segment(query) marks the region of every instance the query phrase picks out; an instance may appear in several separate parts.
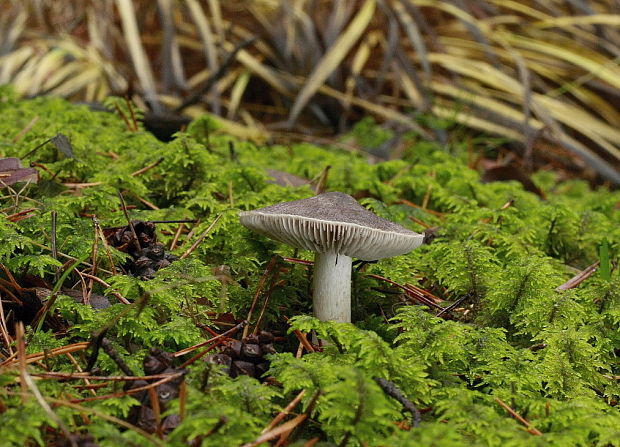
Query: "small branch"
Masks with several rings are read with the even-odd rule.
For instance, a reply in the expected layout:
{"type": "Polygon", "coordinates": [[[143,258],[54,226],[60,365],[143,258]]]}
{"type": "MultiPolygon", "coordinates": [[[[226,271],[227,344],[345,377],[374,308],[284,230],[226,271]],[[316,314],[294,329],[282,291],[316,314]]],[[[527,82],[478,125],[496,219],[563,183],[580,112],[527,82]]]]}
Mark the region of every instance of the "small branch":
{"type": "MultiPolygon", "coordinates": [[[[42,352],[30,354],[26,355],[26,363],[28,364],[43,360],[43,359],[74,352],[84,350],[88,348],[90,344],[89,342],[79,342],[42,352]]],[[[1,363],[0,364],[0,369],[17,363],[17,353],[14,353],[1,363]]]]}
{"type": "Polygon", "coordinates": [[[451,311],[457,307],[467,299],[469,298],[469,295],[465,295],[461,297],[456,301],[450,305],[444,308],[434,316],[439,317],[446,313],[451,311]]]}
{"type": "Polygon", "coordinates": [[[264,433],[255,440],[249,443],[244,444],[242,447],[255,447],[263,443],[274,439],[282,434],[292,430],[300,424],[308,417],[307,414],[302,414],[287,422],[265,433],[264,433]]]}
{"type": "Polygon", "coordinates": [[[133,237],[138,253],[142,253],[142,248],[138,237],[132,222],[129,216],[125,202],[122,194],[119,190],[118,194],[123,212],[127,221],[133,237]]]}
{"type": "Polygon", "coordinates": [[[596,261],[596,262],[574,276],[566,282],[555,289],[558,292],[565,291],[574,288],[578,286],[585,280],[591,276],[598,268],[600,264],[600,261],[596,261]]]}
{"type": "Polygon", "coordinates": [[[194,351],[197,349],[215,342],[221,339],[226,338],[234,334],[245,326],[247,325],[247,321],[243,321],[225,332],[217,336],[205,341],[184,349],[178,351],[173,354],[174,357],[179,357],[186,354],[194,351]]]}
{"type": "Polygon", "coordinates": [[[220,213],[209,226],[192,245],[192,246],[187,249],[180,257],[180,259],[184,259],[188,257],[198,246],[206,237],[216,224],[222,216],[220,213]]]}
{"type": "Polygon", "coordinates": [[[305,394],[306,390],[303,390],[288,404],[261,432],[261,435],[271,430],[283,420],[286,416],[290,414],[291,410],[297,406],[305,394]]]}
{"type": "Polygon", "coordinates": [[[101,341],[101,345],[104,351],[117,365],[125,375],[130,376],[136,375],[129,367],[124,360],[118,353],[111,343],[107,338],[103,337],[101,341]]]}
{"type": "Polygon", "coordinates": [[[500,399],[496,397],[494,400],[503,408],[513,417],[523,424],[523,425],[527,427],[529,433],[535,435],[540,436],[544,434],[534,427],[532,427],[531,423],[517,413],[500,399]]]}
{"type": "Polygon", "coordinates": [[[130,174],[132,177],[138,176],[159,165],[164,159],[164,157],[162,157],[150,165],[144,167],[130,174]]]}
{"type": "Polygon", "coordinates": [[[68,402],[75,403],[88,402],[100,400],[106,400],[111,398],[122,397],[129,395],[138,393],[143,391],[147,391],[152,388],[155,388],[163,384],[173,380],[186,374],[186,371],[182,370],[174,373],[168,374],[167,377],[163,378],[152,383],[141,387],[134,388],[121,392],[104,395],[93,397],[78,399],[72,399],[68,402]]]}
{"type": "MultiPolygon", "coordinates": [[[[112,286],[105,281],[101,279],[96,276],[85,273],[81,273],[81,275],[98,283],[107,288],[111,288],[112,286]]],[[[111,294],[117,298],[121,303],[126,304],[131,304],[129,301],[118,292],[114,291],[111,291],[111,294]]]]}
{"type": "Polygon", "coordinates": [[[375,382],[381,387],[386,394],[393,398],[401,404],[412,416],[412,427],[419,427],[421,420],[421,415],[419,411],[415,405],[408,399],[404,395],[400,389],[392,382],[386,379],[382,378],[374,378],[375,382]]]}
{"type": "MultiPolygon", "coordinates": [[[[272,272],[275,267],[278,257],[274,255],[269,262],[266,267],[258,283],[246,320],[249,324],[251,322],[252,315],[256,306],[259,297],[265,284],[268,277],[272,272]]],[[[247,337],[249,330],[249,325],[244,329],[242,337],[243,338],[247,337]]]]}
{"type": "Polygon", "coordinates": [[[27,398],[27,389],[29,388],[37,401],[51,420],[55,422],[61,430],[69,443],[73,447],[78,447],[70,431],[59,416],[55,413],[46,401],[27,370],[25,347],[24,330],[23,323],[19,322],[16,326],[16,332],[17,346],[20,359],[20,381],[22,389],[22,400],[23,404],[27,398]]]}

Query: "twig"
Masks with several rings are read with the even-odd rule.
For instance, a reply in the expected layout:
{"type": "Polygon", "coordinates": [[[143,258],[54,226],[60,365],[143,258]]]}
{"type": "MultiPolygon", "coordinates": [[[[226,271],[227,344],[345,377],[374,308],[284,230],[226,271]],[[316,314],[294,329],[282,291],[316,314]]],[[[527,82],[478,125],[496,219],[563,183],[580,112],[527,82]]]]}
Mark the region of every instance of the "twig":
{"type": "Polygon", "coordinates": [[[55,422],[61,430],[72,447],[78,447],[78,446],[68,428],[56,413],[52,409],[43,397],[38,388],[27,371],[24,331],[24,327],[22,322],[18,322],[16,325],[16,334],[18,354],[20,359],[19,361],[20,367],[20,381],[22,389],[22,401],[24,404],[27,397],[27,389],[29,388],[37,401],[51,420],[55,422]]]}
{"type": "Polygon", "coordinates": [[[124,99],[127,105],[130,115],[132,121],[133,129],[134,132],[138,132],[139,129],[138,124],[131,100],[130,100],[126,95],[124,99]]]}
{"type": "MultiPolygon", "coordinates": [[[[107,288],[111,288],[112,286],[105,281],[96,276],[85,273],[81,273],[81,275],[94,281],[97,282],[103,286],[107,288]]],[[[118,292],[114,291],[109,292],[118,299],[121,303],[126,304],[131,304],[129,301],[118,292]]]]}
{"type": "Polygon", "coordinates": [[[192,245],[192,246],[187,249],[180,257],[180,259],[184,259],[189,256],[206,237],[216,224],[222,216],[220,213],[209,226],[192,245]]]}
{"type": "Polygon", "coordinates": [[[290,401],[284,409],[261,431],[261,434],[268,432],[272,429],[278,424],[288,415],[289,415],[291,410],[297,406],[307,391],[303,390],[291,401],[290,401]]]}
{"type": "Polygon", "coordinates": [[[244,444],[242,447],[255,447],[263,443],[274,439],[282,434],[292,430],[304,421],[308,416],[307,414],[301,414],[293,419],[267,432],[262,434],[255,440],[249,443],[244,444]]]}
{"type": "MultiPolygon", "coordinates": [[[[41,360],[45,358],[49,358],[55,356],[84,350],[88,348],[90,343],[88,342],[79,342],[53,349],[43,352],[35,353],[26,355],[26,363],[30,364],[41,360]]],[[[0,368],[10,366],[14,364],[18,361],[17,357],[17,353],[14,353],[0,364],[0,368]]]]}
{"type": "Polygon", "coordinates": [[[450,305],[444,308],[435,315],[436,317],[440,317],[441,316],[445,313],[452,311],[454,309],[467,299],[469,298],[469,295],[465,295],[461,297],[456,301],[450,305]]]}
{"type": "Polygon", "coordinates": [[[117,365],[125,375],[130,376],[136,375],[129,367],[124,360],[118,353],[111,343],[107,338],[103,337],[101,341],[101,345],[104,351],[117,365]]]}
{"type": "Polygon", "coordinates": [[[114,423],[130,430],[134,431],[158,447],[165,447],[164,443],[145,431],[121,419],[111,416],[106,413],[90,407],[86,407],[75,404],[69,401],[60,400],[60,399],[47,398],[47,400],[57,406],[65,406],[77,410],[81,413],[91,413],[100,418],[114,423]]]}
{"type": "Polygon", "coordinates": [[[51,243],[50,241],[51,247],[51,256],[56,260],[58,259],[57,244],[57,213],[55,210],[51,212],[51,243]]]}
{"type": "Polygon", "coordinates": [[[540,436],[543,434],[539,430],[534,427],[532,427],[531,423],[517,413],[500,399],[496,397],[494,400],[512,416],[520,422],[527,427],[529,433],[540,436]]]}
{"type": "Polygon", "coordinates": [[[196,437],[191,444],[192,446],[197,445],[195,446],[201,445],[203,440],[211,436],[216,433],[228,422],[228,418],[224,416],[221,416],[218,421],[208,432],[203,435],[202,434],[196,437]]]}
{"type": "MultiPolygon", "coordinates": [[[[61,252],[58,252],[58,255],[64,258],[66,258],[73,261],[79,261],[80,265],[83,265],[92,268],[91,264],[83,260],[79,260],[79,259],[61,252]]],[[[35,246],[46,250],[51,251],[51,248],[48,247],[42,244],[33,241],[29,243],[35,246]]],[[[114,272],[100,268],[99,270],[102,272],[109,274],[114,274],[114,272]]]]}
{"type": "Polygon", "coordinates": [[[375,274],[368,274],[367,276],[386,282],[395,286],[405,291],[406,295],[417,300],[418,301],[423,304],[437,309],[445,309],[433,301],[426,296],[427,292],[413,286],[404,286],[389,279],[375,274]]]}
{"type": "Polygon", "coordinates": [[[160,407],[158,394],[155,388],[149,388],[148,393],[149,399],[150,401],[156,428],[156,433],[160,438],[164,437],[161,431],[161,407],[160,407]]]}
{"type": "Polygon", "coordinates": [[[138,253],[142,253],[142,248],[138,237],[132,222],[129,216],[125,202],[122,193],[118,190],[118,194],[123,212],[127,221],[133,237],[138,253]]]}
{"type": "Polygon", "coordinates": [[[115,382],[123,382],[157,380],[169,377],[170,373],[165,373],[140,376],[99,376],[91,375],[87,372],[73,373],[51,372],[44,373],[33,373],[30,375],[44,379],[60,379],[64,381],[69,380],[81,380],[115,382]]]}
{"type": "MultiPolygon", "coordinates": [[[[266,267],[259,281],[247,316],[245,321],[251,322],[251,318],[260,295],[267,279],[273,270],[276,264],[278,258],[275,254],[269,262],[266,267]]],[[[244,330],[242,337],[243,338],[247,337],[249,330],[249,325],[244,330]]]]}
{"type": "Polygon", "coordinates": [[[162,157],[150,165],[148,165],[130,174],[132,177],[138,176],[144,173],[160,164],[164,159],[164,157],[162,157]]]}
{"type": "Polygon", "coordinates": [[[217,336],[205,341],[184,349],[178,351],[173,354],[174,357],[179,357],[186,354],[194,351],[199,348],[220,340],[221,339],[228,337],[232,335],[247,325],[247,321],[243,321],[225,332],[217,336]]]}
{"type": "Polygon", "coordinates": [[[316,350],[310,343],[307,339],[307,337],[302,332],[297,329],[296,328],[293,332],[300,342],[305,349],[309,352],[316,352],[316,350]]]}
{"type": "Polygon", "coordinates": [[[174,250],[175,249],[178,242],[178,240],[185,226],[183,223],[181,223],[176,231],[172,241],[170,245],[170,251],[174,250]]]}
{"type": "Polygon", "coordinates": [[[402,199],[397,202],[414,208],[423,210],[423,211],[436,216],[436,217],[443,218],[445,215],[445,213],[438,212],[427,208],[425,208],[410,201],[405,199],[402,199]]]}
{"type": "Polygon", "coordinates": [[[392,382],[386,379],[377,377],[378,378],[374,378],[375,382],[381,387],[386,394],[393,398],[401,404],[407,411],[411,413],[412,417],[412,427],[419,427],[421,420],[421,415],[419,411],[415,405],[408,399],[404,395],[400,389],[392,382]]]}
{"type": "Polygon", "coordinates": [[[0,330],[5,344],[4,347],[8,352],[10,356],[16,355],[13,351],[12,344],[12,340],[8,333],[8,329],[4,312],[4,306],[0,304],[0,330]]]}
{"type": "Polygon", "coordinates": [[[32,119],[27,125],[16,134],[12,141],[13,144],[18,143],[30,130],[36,123],[39,120],[40,116],[36,116],[32,118],[32,119]]]}
{"type": "Polygon", "coordinates": [[[271,296],[274,288],[277,282],[279,275],[279,270],[276,270],[273,275],[271,279],[270,286],[266,294],[265,293],[265,298],[261,307],[253,332],[254,334],[258,334],[261,322],[268,305],[271,296]]]}
{"type": "Polygon", "coordinates": [[[68,402],[75,403],[88,402],[100,400],[106,400],[111,398],[122,397],[129,395],[138,393],[143,391],[147,391],[152,388],[155,388],[161,385],[177,378],[186,374],[186,370],[184,370],[173,373],[167,375],[167,376],[152,383],[144,386],[130,389],[122,392],[112,393],[105,395],[98,396],[86,398],[76,399],[72,399],[68,402]]]}
{"type": "Polygon", "coordinates": [[[600,261],[596,261],[596,262],[577,274],[567,281],[561,285],[556,288],[555,291],[559,292],[567,290],[574,288],[578,286],[585,280],[591,276],[598,268],[600,264],[600,261]]]}

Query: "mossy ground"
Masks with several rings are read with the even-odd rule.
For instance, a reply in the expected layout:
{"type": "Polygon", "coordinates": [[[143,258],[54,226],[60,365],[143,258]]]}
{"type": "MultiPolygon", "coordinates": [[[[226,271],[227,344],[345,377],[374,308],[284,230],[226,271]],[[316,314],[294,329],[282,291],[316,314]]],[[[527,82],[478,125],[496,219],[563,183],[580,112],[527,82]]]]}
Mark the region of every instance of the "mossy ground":
{"type": "MultiPolygon", "coordinates": [[[[122,382],[106,381],[104,388],[84,389],[82,381],[45,378],[25,386],[17,363],[8,358],[17,346],[4,346],[0,398],[0,429],[5,445],[55,445],[65,429],[73,433],[90,433],[100,446],[133,445],[239,445],[256,440],[278,411],[302,390],[306,392],[296,413],[309,415],[288,438],[289,445],[301,446],[316,436],[320,445],[407,446],[511,445],[620,446],[620,364],[620,279],[616,265],[620,232],[620,192],[592,190],[582,181],[556,183],[553,173],[541,172],[533,177],[546,196],[545,201],[514,182],[481,183],[478,173],[466,167],[467,152],[453,144],[444,149],[410,135],[402,159],[371,164],[363,154],[305,144],[258,146],[217,133],[217,122],[207,116],[194,122],[171,143],[164,144],[142,130],[132,131],[116,114],[92,111],[51,97],[18,102],[6,88],[0,94],[0,157],[23,157],[23,164],[37,163],[40,183],[1,189],[0,261],[19,281],[33,274],[52,284],[72,266],[64,285],[107,295],[113,306],[97,311],[61,293],[42,328],[26,327],[27,353],[36,353],[90,340],[91,334],[107,327],[106,336],[131,369],[139,372],[150,347],[176,352],[212,337],[208,330],[224,331],[212,321],[218,311],[243,321],[258,289],[258,308],[266,302],[261,328],[280,334],[266,384],[245,376],[232,379],[203,360],[190,365],[182,404],[176,399],[167,411],[183,413],[183,421],[164,440],[118,424],[138,402],[128,395],[84,402],[80,400],[122,391],[122,382]],[[312,196],[311,186],[290,187],[273,183],[266,169],[277,169],[309,179],[319,178],[329,165],[326,188],[352,194],[366,207],[415,231],[439,226],[437,239],[412,253],[361,267],[354,272],[354,325],[324,323],[311,319],[309,267],[282,259],[312,256],[250,233],[238,223],[237,211],[312,196]],[[178,237],[174,253],[180,256],[218,219],[190,255],[161,270],[150,281],[110,272],[128,256],[108,247],[95,234],[94,217],[102,228],[127,225],[117,196],[120,190],[135,221],[198,220],[179,231],[179,223],[157,223],[158,238],[167,247],[178,237]],[[402,285],[412,284],[434,294],[443,308],[462,299],[456,308],[439,316],[378,276],[402,285]],[[412,428],[411,415],[377,384],[379,378],[390,380],[422,412],[420,426],[412,428]],[[332,343],[322,351],[296,356],[298,341],[291,329],[314,331],[332,343]],[[28,157],[24,155],[60,131],[70,139],[75,157],[68,157],[49,142],[28,157]],[[604,267],[568,291],[556,288],[599,259],[604,267]],[[59,260],[50,255],[52,212],[56,214],[59,260]],[[109,285],[81,283],[79,273],[95,273],[109,285]],[[99,265],[98,273],[71,262],[65,256],[99,265]],[[44,400],[62,421],[62,428],[40,404],[44,400]],[[50,317],[62,320],[62,331],[54,331],[50,317]],[[112,292],[119,293],[133,304],[120,304],[112,292]],[[502,404],[525,419],[522,423],[511,416],[502,404]],[[279,256],[268,273],[263,270],[274,255],[279,256]],[[231,270],[229,275],[216,274],[223,264],[231,270]],[[26,210],[28,218],[16,219],[15,214],[26,210]],[[43,396],[34,398],[35,386],[43,396]]],[[[28,373],[75,372],[86,365],[88,354],[83,349],[70,357],[56,354],[28,366],[28,373]]],[[[361,146],[376,146],[389,137],[365,121],[349,136],[361,146]]],[[[95,365],[100,376],[122,376],[117,363],[102,352],[95,365]]]]}

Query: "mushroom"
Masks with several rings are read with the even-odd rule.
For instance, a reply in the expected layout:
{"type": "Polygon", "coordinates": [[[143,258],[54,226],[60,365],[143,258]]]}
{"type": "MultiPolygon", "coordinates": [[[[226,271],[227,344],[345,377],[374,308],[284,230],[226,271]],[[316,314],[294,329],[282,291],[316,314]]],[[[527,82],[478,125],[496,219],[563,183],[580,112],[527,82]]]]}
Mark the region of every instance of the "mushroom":
{"type": "Polygon", "coordinates": [[[423,244],[424,236],[378,216],[362,207],[352,196],[339,192],[328,192],[310,198],[277,204],[255,210],[240,213],[240,220],[243,225],[256,232],[298,248],[315,251],[313,282],[313,303],[315,316],[322,321],[331,320],[339,322],[351,322],[351,281],[352,257],[370,261],[405,254],[423,244]]]}

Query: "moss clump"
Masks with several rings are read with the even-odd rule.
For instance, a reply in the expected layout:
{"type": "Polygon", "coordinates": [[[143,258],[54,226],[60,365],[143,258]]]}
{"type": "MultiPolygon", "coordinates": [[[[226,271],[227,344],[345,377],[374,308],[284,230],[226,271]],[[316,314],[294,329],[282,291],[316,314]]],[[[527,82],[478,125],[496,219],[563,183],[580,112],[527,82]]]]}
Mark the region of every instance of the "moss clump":
{"type": "MultiPolygon", "coordinates": [[[[247,377],[229,378],[214,366],[198,361],[189,367],[182,422],[162,441],[122,427],[109,418],[85,416],[89,413],[124,418],[137,400],[127,396],[82,403],[82,410],[62,404],[62,400],[92,397],[89,391],[58,380],[36,381],[43,396],[60,405],[53,408],[68,431],[92,434],[100,445],[157,444],[181,446],[192,440],[203,446],[239,445],[256,439],[275,414],[301,390],[306,390],[299,412],[308,410],[309,418],[293,436],[295,446],[317,436],[324,445],[412,446],[509,445],[620,445],[619,381],[620,321],[620,278],[615,268],[609,276],[595,273],[573,290],[555,291],[558,286],[599,259],[599,247],[606,238],[606,259],[617,260],[620,236],[620,193],[593,189],[578,181],[555,184],[543,173],[535,178],[548,196],[544,202],[515,183],[484,183],[457,157],[408,135],[412,142],[401,159],[370,165],[362,155],[304,144],[289,146],[258,146],[213,133],[216,123],[209,117],[200,118],[171,143],[163,144],[141,129],[131,132],[115,114],[97,112],[50,97],[17,102],[5,88],[0,95],[0,156],[21,157],[60,131],[70,139],[75,157],[68,157],[49,142],[22,161],[38,163],[40,183],[1,191],[0,260],[19,280],[33,274],[53,283],[67,256],[98,264],[97,275],[112,287],[93,284],[93,293],[106,293],[112,305],[97,311],[61,294],[50,314],[64,319],[65,330],[55,332],[48,321],[42,330],[27,329],[28,352],[41,352],[88,339],[92,332],[107,328],[106,337],[132,370],[138,372],[151,346],[175,352],[211,337],[206,329],[217,312],[244,319],[272,254],[305,258],[311,256],[252,234],[238,223],[236,212],[313,195],[310,186],[292,187],[272,183],[266,169],[278,169],[312,180],[330,165],[327,187],[356,196],[365,207],[418,232],[425,228],[410,220],[441,228],[434,242],[407,255],[364,266],[354,276],[355,326],[322,322],[309,317],[309,272],[305,266],[277,261],[261,297],[270,294],[261,325],[283,335],[271,360],[271,385],[247,377]],[[191,238],[174,223],[157,224],[159,240],[168,247],[179,233],[174,254],[180,256],[220,216],[202,242],[188,256],[158,271],[150,282],[111,271],[127,257],[104,244],[94,231],[93,215],[103,228],[126,225],[117,192],[122,191],[132,218],[150,221],[196,219],[191,238]],[[409,304],[378,276],[423,287],[448,304],[459,302],[457,309],[436,316],[437,310],[409,304]],[[334,341],[323,351],[294,357],[296,340],[284,324],[285,317],[291,318],[290,327],[334,341]],[[389,380],[422,411],[419,427],[398,401],[384,392],[377,379],[389,380]],[[49,253],[52,213],[56,213],[59,261],[49,253]],[[528,427],[509,416],[502,403],[530,422],[528,427]],[[117,303],[113,290],[135,304],[117,303]],[[410,206],[427,202],[429,211],[410,206]]],[[[5,445],[45,445],[63,433],[33,397],[23,404],[19,392],[17,368],[2,369],[0,424],[13,430],[2,430],[5,445]]],[[[43,363],[28,366],[29,373],[76,370],[67,356],[52,356],[43,363]]],[[[100,375],[121,375],[118,365],[102,353],[96,363],[100,375]]],[[[371,135],[370,146],[389,136],[369,131],[367,123],[352,136],[371,135]]],[[[120,391],[111,381],[97,395],[120,391]]],[[[170,412],[181,411],[178,400],[168,406],[170,412]]],[[[64,285],[80,282],[74,271],[64,285]]],[[[87,356],[76,360],[85,367],[87,356]]],[[[93,273],[82,264],[76,269],[93,273]]]]}

